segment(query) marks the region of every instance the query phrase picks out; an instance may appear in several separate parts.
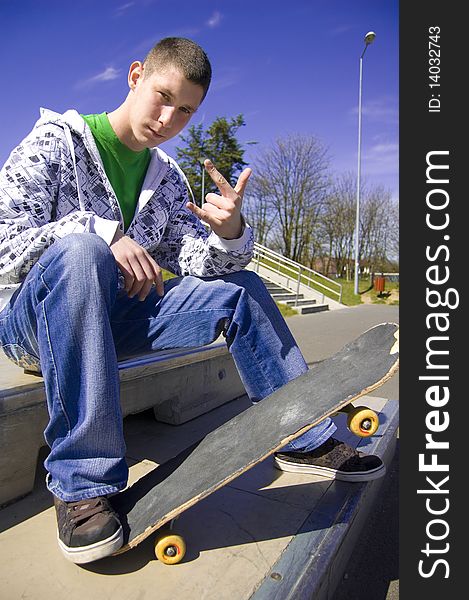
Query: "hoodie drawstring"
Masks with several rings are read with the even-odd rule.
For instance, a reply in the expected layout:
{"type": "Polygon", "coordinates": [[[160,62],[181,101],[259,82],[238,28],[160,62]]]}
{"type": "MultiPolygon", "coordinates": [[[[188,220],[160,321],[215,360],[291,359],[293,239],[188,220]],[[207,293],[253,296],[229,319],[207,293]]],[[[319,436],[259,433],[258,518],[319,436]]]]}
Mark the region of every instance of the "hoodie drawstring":
{"type": "Polygon", "coordinates": [[[77,190],[80,210],[85,211],[85,204],[81,187],[81,183],[79,179],[78,171],[76,163],[76,159],[74,147],[70,129],[65,125],[64,131],[70,151],[76,179],[77,190]]]}

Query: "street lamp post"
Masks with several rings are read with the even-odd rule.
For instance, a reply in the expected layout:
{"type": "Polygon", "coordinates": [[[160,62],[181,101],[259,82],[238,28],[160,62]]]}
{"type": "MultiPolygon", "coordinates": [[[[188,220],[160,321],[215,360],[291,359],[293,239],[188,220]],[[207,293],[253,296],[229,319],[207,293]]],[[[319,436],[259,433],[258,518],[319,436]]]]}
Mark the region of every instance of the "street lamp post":
{"type": "Polygon", "coordinates": [[[373,42],[376,36],[377,35],[371,31],[366,34],[364,39],[365,47],[360,57],[359,70],[359,97],[358,120],[358,157],[357,180],[356,205],[356,217],[355,240],[355,269],[354,292],[357,296],[359,293],[359,229],[360,207],[360,186],[361,164],[361,135],[362,103],[362,87],[363,57],[369,44],[373,42]]]}

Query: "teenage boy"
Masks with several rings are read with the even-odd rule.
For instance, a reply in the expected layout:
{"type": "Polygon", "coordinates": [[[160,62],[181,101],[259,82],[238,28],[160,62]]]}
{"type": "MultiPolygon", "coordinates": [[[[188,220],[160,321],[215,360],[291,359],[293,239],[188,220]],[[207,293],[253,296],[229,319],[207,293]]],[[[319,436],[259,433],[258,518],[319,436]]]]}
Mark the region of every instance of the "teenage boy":
{"type": "MultiPolygon", "coordinates": [[[[59,546],[69,561],[87,563],[111,554],[122,545],[122,527],[107,497],[125,488],[128,474],[119,401],[118,359],[135,353],[209,344],[223,332],[251,401],[258,401],[308,369],[288,327],[257,275],[243,269],[252,258],[253,236],[241,213],[242,199],[251,171],[245,168],[233,188],[208,160],[204,164],[220,193],[208,193],[201,209],[189,200],[185,178],[175,162],[158,147],[185,127],[206,96],[212,72],[206,53],[195,42],[182,38],[164,38],[154,47],[143,62],[132,62],[128,76],[129,93],[123,103],[111,113],[81,115],[72,109],[62,115],[45,110],[31,132],[11,154],[0,174],[0,281],[3,297],[0,315],[0,344],[8,357],[22,367],[41,369],[45,384],[50,420],[44,434],[51,451],[45,462],[48,488],[53,493],[57,516],[59,546]],[[174,272],[178,277],[163,283],[161,268],[174,272]]],[[[360,482],[384,475],[384,465],[378,457],[363,455],[331,437],[336,428],[328,418],[276,455],[276,467],[360,482]]]]}

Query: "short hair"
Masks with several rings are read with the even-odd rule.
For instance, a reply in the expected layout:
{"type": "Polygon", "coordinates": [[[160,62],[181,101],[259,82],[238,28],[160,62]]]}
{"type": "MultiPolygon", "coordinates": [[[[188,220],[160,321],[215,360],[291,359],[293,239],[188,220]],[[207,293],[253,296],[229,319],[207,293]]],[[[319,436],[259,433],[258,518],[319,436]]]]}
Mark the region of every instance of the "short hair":
{"type": "Polygon", "coordinates": [[[210,62],[204,50],[196,43],[186,38],[172,37],[168,37],[159,41],[149,52],[144,60],[143,66],[145,67],[144,76],[149,76],[155,71],[170,65],[180,70],[187,80],[199,85],[203,88],[203,100],[208,90],[210,84],[212,72],[210,62]]]}

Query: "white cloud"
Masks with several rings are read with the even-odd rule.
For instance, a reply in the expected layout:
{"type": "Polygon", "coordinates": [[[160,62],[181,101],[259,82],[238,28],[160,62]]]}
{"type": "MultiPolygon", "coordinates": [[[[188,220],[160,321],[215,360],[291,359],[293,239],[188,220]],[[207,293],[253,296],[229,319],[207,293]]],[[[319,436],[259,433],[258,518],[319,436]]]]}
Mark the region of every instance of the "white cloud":
{"type": "Polygon", "coordinates": [[[392,154],[397,154],[399,148],[397,143],[382,143],[380,144],[376,144],[376,145],[372,147],[372,151],[376,153],[376,154],[380,156],[392,154]]]}
{"type": "Polygon", "coordinates": [[[108,67],[101,72],[85,80],[78,82],[75,87],[78,88],[88,87],[97,83],[109,81],[117,79],[120,75],[122,69],[116,69],[113,67],[108,67]]]}
{"type": "Polygon", "coordinates": [[[89,80],[90,82],[101,81],[107,81],[117,79],[120,73],[120,70],[113,67],[107,67],[104,71],[96,75],[89,80]]]}
{"type": "Polygon", "coordinates": [[[349,31],[352,29],[352,25],[341,25],[334,28],[330,31],[331,35],[335,36],[340,35],[349,31]]]}
{"type": "MultiPolygon", "coordinates": [[[[399,118],[398,106],[397,101],[391,98],[381,98],[379,99],[371,100],[367,101],[362,104],[362,116],[374,121],[385,121],[388,123],[397,123],[399,118]]],[[[350,111],[351,114],[356,115],[358,114],[358,105],[350,111]]]]}
{"type": "Polygon", "coordinates": [[[219,11],[215,11],[210,18],[206,23],[208,26],[212,28],[217,27],[220,23],[222,19],[222,15],[219,11]]]}
{"type": "Polygon", "coordinates": [[[372,101],[362,105],[362,115],[374,120],[392,119],[394,121],[398,119],[398,112],[396,108],[390,105],[383,103],[379,101],[372,101]]]}
{"type": "Polygon", "coordinates": [[[377,175],[398,173],[399,163],[399,144],[391,141],[386,143],[379,143],[374,145],[362,155],[362,159],[368,174],[377,175]]]}
{"type": "Polygon", "coordinates": [[[240,78],[236,75],[231,75],[227,74],[229,75],[219,77],[215,77],[211,85],[211,92],[217,92],[233,86],[237,84],[240,78]]]}
{"type": "Polygon", "coordinates": [[[134,2],[129,2],[119,6],[116,10],[116,16],[121,16],[130,8],[136,3],[134,2]]]}

